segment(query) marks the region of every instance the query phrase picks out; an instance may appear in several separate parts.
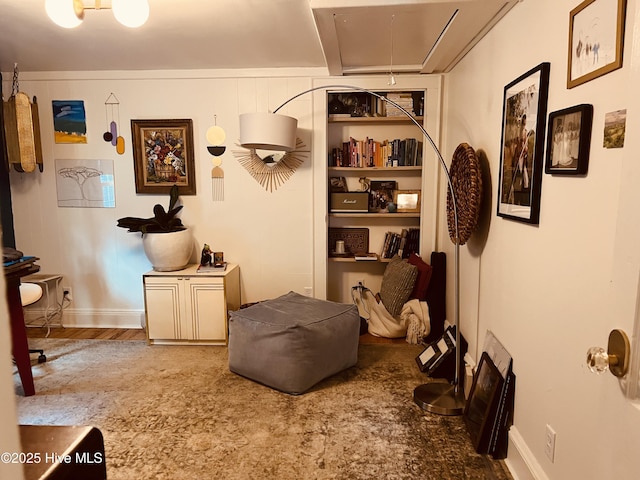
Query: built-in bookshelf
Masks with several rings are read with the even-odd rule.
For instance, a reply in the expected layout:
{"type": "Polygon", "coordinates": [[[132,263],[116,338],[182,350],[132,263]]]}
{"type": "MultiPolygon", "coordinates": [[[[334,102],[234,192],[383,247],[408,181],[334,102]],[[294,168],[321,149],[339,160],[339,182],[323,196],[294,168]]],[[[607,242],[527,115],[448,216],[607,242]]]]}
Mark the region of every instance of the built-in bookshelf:
{"type": "Polygon", "coordinates": [[[391,87],[386,76],[350,76],[347,83],[358,87],[351,89],[344,85],[345,78],[339,77],[317,79],[313,80],[313,123],[310,127],[313,139],[314,211],[314,296],[347,303],[353,302],[350,289],[361,281],[374,292],[378,292],[389,259],[382,257],[385,238],[389,231],[402,236],[403,230],[419,229],[419,250],[422,257],[428,261],[437,243],[437,229],[442,220],[437,217],[441,186],[437,156],[417,124],[424,128],[438,144],[440,135],[443,77],[439,75],[406,75],[396,77],[397,83],[391,87]],[[339,196],[330,192],[336,178],[345,184],[349,192],[360,192],[373,182],[396,181],[396,189],[411,192],[419,192],[418,208],[410,211],[389,212],[381,209],[351,213],[344,209],[338,212],[331,208],[331,199],[339,196]],[[365,161],[356,166],[339,165],[331,160],[333,148],[343,148],[343,144],[353,139],[365,145],[369,141],[389,144],[394,140],[404,141],[409,138],[421,142],[422,160],[406,166],[392,161],[386,166],[371,166],[365,161]],[[368,249],[375,257],[335,255],[336,229],[349,229],[344,235],[348,238],[366,232],[368,249]],[[403,106],[410,114],[411,119],[396,108],[389,109],[384,101],[370,96],[359,88],[382,94],[403,106]],[[340,103],[334,101],[338,94],[340,103]]]}
{"type": "MultiPolygon", "coordinates": [[[[327,298],[336,301],[348,301],[344,294],[350,284],[362,281],[373,290],[378,290],[386,265],[397,252],[406,257],[412,252],[420,252],[420,236],[423,201],[407,211],[397,206],[398,192],[421,192],[423,187],[423,136],[421,130],[405,114],[373,96],[361,93],[341,92],[330,92],[327,96],[327,130],[328,222],[329,230],[333,232],[328,241],[327,298]],[[366,190],[369,194],[368,209],[364,212],[359,204],[357,212],[336,211],[330,200],[337,187],[339,192],[359,194],[366,190]],[[366,231],[367,252],[350,251],[347,247],[347,254],[335,253],[336,231],[343,232],[348,243],[351,235],[359,235],[366,231]]],[[[378,92],[386,96],[395,95],[401,104],[421,125],[424,121],[424,89],[400,92],[378,92]]],[[[362,248],[363,240],[359,240],[354,248],[362,248]]]]}

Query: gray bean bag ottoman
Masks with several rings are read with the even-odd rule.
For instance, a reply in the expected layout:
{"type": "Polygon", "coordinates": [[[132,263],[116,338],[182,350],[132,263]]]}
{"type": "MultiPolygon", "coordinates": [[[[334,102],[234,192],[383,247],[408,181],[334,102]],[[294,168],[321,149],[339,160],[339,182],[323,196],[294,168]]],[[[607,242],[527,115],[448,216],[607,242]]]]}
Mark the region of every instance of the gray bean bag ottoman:
{"type": "Polygon", "coordinates": [[[291,292],[280,297],[255,304],[247,308],[230,312],[228,349],[229,353],[229,369],[233,372],[278,390],[292,394],[302,394],[320,381],[356,364],[359,338],[360,321],[357,306],[320,300],[291,292]]]}

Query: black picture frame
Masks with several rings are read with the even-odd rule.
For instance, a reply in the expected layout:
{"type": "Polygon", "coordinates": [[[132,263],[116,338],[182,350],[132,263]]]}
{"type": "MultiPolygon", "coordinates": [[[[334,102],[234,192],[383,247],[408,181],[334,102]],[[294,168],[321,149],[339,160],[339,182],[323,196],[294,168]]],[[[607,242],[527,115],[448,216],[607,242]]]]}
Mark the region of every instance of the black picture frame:
{"type": "Polygon", "coordinates": [[[588,170],[593,116],[593,104],[581,104],[553,112],[549,114],[546,152],[545,173],[561,175],[586,175],[588,170]]]}
{"type": "Polygon", "coordinates": [[[504,378],[491,359],[487,352],[483,352],[477,371],[474,377],[472,385],[463,414],[463,418],[475,449],[477,453],[488,453],[492,433],[503,388],[504,378]]]}
{"type": "Polygon", "coordinates": [[[500,162],[500,179],[498,187],[497,215],[506,218],[530,224],[539,224],[542,173],[543,169],[550,63],[544,62],[533,68],[504,87],[501,151],[500,162]]]}

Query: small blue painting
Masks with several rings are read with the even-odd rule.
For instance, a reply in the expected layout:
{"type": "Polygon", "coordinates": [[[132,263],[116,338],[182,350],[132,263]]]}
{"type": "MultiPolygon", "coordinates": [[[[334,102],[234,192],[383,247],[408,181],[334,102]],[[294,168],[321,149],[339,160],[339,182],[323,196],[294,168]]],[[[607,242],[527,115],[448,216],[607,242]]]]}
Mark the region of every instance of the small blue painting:
{"type": "Polygon", "coordinates": [[[86,127],[86,118],[83,100],[52,100],[55,143],[60,144],[66,144],[70,143],[77,144],[87,144],[86,127]]]}

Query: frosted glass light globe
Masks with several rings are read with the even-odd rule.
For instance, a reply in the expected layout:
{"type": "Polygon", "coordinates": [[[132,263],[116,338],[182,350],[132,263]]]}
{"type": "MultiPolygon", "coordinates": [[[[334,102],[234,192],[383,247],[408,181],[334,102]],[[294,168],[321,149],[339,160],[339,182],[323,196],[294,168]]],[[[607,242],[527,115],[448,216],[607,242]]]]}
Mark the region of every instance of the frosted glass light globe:
{"type": "Polygon", "coordinates": [[[78,26],[81,24],[84,17],[84,8],[81,0],[45,0],[45,9],[47,14],[52,21],[58,25],[65,28],[73,28],[78,26]]]}
{"type": "Polygon", "coordinates": [[[147,0],[112,0],[112,9],[114,16],[119,23],[131,28],[135,28],[139,27],[145,23],[149,16],[149,5],[147,0]]]}

